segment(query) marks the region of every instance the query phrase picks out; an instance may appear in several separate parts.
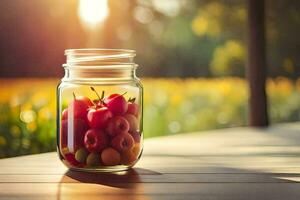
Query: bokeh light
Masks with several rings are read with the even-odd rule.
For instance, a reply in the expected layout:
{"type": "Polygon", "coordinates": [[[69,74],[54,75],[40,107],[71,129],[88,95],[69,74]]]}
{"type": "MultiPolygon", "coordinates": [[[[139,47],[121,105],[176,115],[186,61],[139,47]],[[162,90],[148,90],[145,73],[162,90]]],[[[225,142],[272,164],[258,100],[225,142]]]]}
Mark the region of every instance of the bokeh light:
{"type": "Polygon", "coordinates": [[[107,0],[80,0],[79,3],[78,13],[81,21],[87,25],[89,25],[93,26],[98,24],[102,22],[108,16],[109,12],[108,4],[107,0]]]}

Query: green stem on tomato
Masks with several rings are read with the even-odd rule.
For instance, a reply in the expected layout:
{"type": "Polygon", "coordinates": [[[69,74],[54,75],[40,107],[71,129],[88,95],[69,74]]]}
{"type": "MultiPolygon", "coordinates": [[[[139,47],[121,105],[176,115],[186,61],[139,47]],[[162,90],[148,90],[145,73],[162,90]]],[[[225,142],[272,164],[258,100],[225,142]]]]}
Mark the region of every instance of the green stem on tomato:
{"type": "MultiPolygon", "coordinates": [[[[96,91],[94,87],[90,87],[92,91],[94,91],[96,94],[99,100],[101,106],[103,103],[105,105],[104,101],[103,101],[105,93],[104,89],[102,92],[101,97],[100,96],[97,91],[96,91]]],[[[94,103],[96,107],[98,106],[100,105],[98,105],[94,103]]]]}
{"type": "Polygon", "coordinates": [[[128,91],[124,92],[124,93],[120,95],[123,96],[128,93],[126,92],[128,91]]]}
{"type": "Polygon", "coordinates": [[[135,97],[133,98],[130,97],[128,100],[128,102],[134,103],[136,99],[135,97]]]}
{"type": "Polygon", "coordinates": [[[91,90],[94,91],[97,96],[99,100],[100,102],[101,100],[101,98],[98,93],[95,89],[94,87],[90,87],[91,90]]]}
{"type": "Polygon", "coordinates": [[[105,99],[104,98],[105,91],[103,89],[101,96],[101,100],[105,99]]]}

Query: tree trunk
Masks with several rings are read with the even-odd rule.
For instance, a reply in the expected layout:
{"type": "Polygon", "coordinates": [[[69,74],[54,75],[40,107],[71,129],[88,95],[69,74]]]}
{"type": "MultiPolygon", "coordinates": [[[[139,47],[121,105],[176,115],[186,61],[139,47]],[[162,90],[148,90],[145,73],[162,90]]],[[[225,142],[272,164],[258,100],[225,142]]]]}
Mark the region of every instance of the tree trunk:
{"type": "Polygon", "coordinates": [[[248,30],[249,28],[248,37],[248,54],[247,73],[247,77],[249,84],[249,119],[248,124],[251,126],[267,126],[268,124],[267,104],[266,89],[266,65],[265,32],[265,0],[248,0],[248,30]]]}

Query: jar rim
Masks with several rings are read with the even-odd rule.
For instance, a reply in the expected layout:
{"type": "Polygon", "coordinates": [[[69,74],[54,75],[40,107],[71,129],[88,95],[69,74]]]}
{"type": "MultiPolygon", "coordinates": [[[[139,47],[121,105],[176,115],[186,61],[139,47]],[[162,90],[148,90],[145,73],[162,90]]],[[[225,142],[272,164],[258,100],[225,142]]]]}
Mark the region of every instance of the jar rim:
{"type": "Polygon", "coordinates": [[[133,64],[134,66],[133,59],[136,54],[135,50],[127,49],[114,49],[94,48],[85,48],[81,49],[67,49],[65,50],[65,54],[67,58],[67,60],[66,64],[70,66],[79,65],[124,65],[133,64]]]}
{"type": "Polygon", "coordinates": [[[115,49],[97,48],[80,48],[76,49],[66,49],[65,51],[65,55],[92,55],[90,54],[94,55],[96,54],[101,55],[104,57],[108,56],[106,55],[111,55],[128,56],[133,57],[136,55],[136,51],[131,49],[115,49]]]}

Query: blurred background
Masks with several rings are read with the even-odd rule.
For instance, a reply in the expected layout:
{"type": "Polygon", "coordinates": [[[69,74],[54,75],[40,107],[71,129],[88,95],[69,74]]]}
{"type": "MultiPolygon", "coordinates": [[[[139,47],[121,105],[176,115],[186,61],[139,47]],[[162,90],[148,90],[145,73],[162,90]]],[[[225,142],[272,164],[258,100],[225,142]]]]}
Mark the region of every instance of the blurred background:
{"type": "MultiPolygon", "coordinates": [[[[136,63],[140,65],[138,75],[142,80],[145,90],[145,102],[144,123],[145,137],[151,137],[220,128],[247,125],[247,108],[248,92],[245,77],[245,65],[247,54],[247,5],[245,0],[63,0],[0,0],[0,79],[0,158],[55,150],[55,98],[56,86],[63,75],[62,65],[65,61],[64,50],[70,48],[120,48],[133,49],[137,51],[136,63]]],[[[270,123],[300,121],[300,55],[300,1],[292,0],[266,0],[266,29],[268,74],[267,89],[270,123]]]]}

